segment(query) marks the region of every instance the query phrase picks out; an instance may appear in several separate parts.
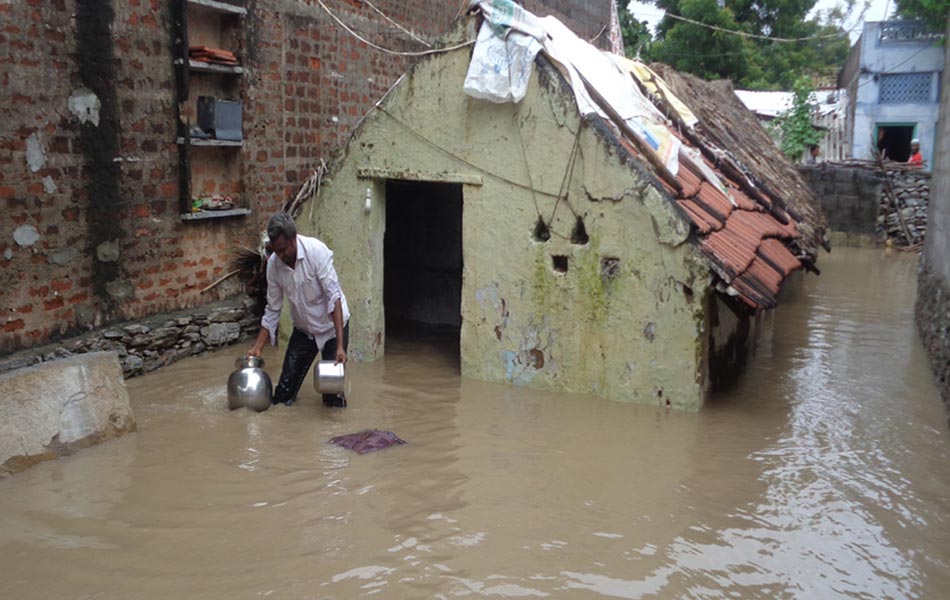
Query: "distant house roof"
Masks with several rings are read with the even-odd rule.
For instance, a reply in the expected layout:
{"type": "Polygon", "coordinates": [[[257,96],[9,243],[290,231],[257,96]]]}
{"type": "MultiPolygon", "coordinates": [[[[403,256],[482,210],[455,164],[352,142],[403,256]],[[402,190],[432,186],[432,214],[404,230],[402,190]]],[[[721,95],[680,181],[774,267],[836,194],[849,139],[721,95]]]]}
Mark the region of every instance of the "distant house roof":
{"type": "Polygon", "coordinates": [[[535,38],[546,56],[573,90],[583,116],[601,122],[619,147],[656,176],[655,185],[669,197],[695,227],[694,242],[722,283],[722,289],[755,309],[775,307],[781,284],[791,272],[803,266],[813,268],[826,223],[809,188],[789,161],[779,151],[753,115],[739,101],[728,82],[711,83],[678,73],[665,65],[654,65],[652,71],[644,66],[603,52],[580,40],[553,17],[541,19],[514,5],[498,10],[507,0],[471,1],[496,30],[509,28],[535,38]]]}
{"type": "Polygon", "coordinates": [[[762,91],[736,90],[735,94],[749,110],[759,115],[774,118],[789,109],[792,105],[793,95],[791,92],[778,91],[762,91]]]}
{"type": "MultiPolygon", "coordinates": [[[[765,91],[735,90],[736,95],[747,109],[760,116],[769,119],[777,117],[790,108],[793,102],[793,93],[781,91],[765,91]]],[[[809,94],[809,102],[820,116],[842,111],[845,104],[846,90],[821,89],[809,94]]]]}

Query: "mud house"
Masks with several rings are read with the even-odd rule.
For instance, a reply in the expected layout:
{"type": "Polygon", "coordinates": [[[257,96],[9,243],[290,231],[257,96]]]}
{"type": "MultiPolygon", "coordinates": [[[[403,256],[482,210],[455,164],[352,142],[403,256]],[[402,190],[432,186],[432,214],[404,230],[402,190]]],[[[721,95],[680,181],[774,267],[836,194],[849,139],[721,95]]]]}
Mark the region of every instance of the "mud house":
{"type": "MultiPolygon", "coordinates": [[[[717,383],[731,373],[761,311],[775,307],[782,283],[794,270],[813,268],[824,225],[809,191],[730,89],[669,73],[682,91],[681,98],[644,66],[612,57],[583,42],[553,19],[537,19],[525,12],[526,30],[539,30],[542,48],[536,60],[525,59],[525,96],[518,102],[494,102],[466,95],[462,88],[479,45],[431,55],[408,71],[358,127],[321,190],[297,220],[302,232],[322,237],[333,249],[354,317],[350,329],[357,358],[371,360],[383,355],[386,336],[406,321],[451,328],[458,332],[462,376],[548,389],[591,392],[615,399],[697,410],[717,383]],[[624,112],[635,103],[639,117],[624,112]]],[[[493,19],[484,2],[483,11],[444,42],[450,46],[474,37],[481,18],[493,19]]],[[[512,35],[525,33],[514,24],[512,35]]]]}

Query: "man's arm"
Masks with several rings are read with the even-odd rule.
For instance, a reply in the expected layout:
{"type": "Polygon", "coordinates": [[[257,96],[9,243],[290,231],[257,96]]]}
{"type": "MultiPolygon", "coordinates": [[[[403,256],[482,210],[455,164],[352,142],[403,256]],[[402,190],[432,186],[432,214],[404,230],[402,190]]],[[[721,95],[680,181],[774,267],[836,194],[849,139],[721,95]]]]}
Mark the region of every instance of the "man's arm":
{"type": "Polygon", "coordinates": [[[332,316],[337,341],[335,363],[346,363],[347,357],[344,346],[344,329],[342,303],[338,297],[335,304],[332,316]]]}
{"type": "Polygon", "coordinates": [[[251,348],[247,353],[248,356],[261,356],[263,348],[270,337],[270,333],[268,329],[261,327],[259,334],[251,348]]]}
{"type": "Polygon", "coordinates": [[[257,338],[248,352],[248,356],[260,356],[266,342],[270,340],[272,344],[276,344],[276,334],[283,302],[283,291],[277,282],[271,268],[270,260],[267,265],[267,301],[261,323],[261,328],[257,338]]]}

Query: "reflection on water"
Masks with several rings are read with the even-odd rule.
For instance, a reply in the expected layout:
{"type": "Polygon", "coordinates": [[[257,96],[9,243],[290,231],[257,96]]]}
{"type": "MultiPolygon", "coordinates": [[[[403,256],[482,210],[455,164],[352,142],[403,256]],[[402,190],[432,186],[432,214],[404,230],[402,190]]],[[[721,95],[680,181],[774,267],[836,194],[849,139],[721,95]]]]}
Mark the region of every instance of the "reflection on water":
{"type": "Polygon", "coordinates": [[[225,384],[237,349],[184,362],[129,382],[139,432],[0,482],[0,598],[379,598],[479,596],[577,598],[937,598],[950,596],[950,449],[945,421],[912,321],[916,261],[871,251],[838,251],[822,259],[824,275],[806,277],[767,321],[760,349],[738,386],[697,414],[459,380],[456,362],[435,345],[395,344],[380,363],[355,365],[350,407],[344,411],[320,407],[312,388],[305,388],[300,404],[257,413],[226,410],[225,384]],[[362,457],[328,444],[328,438],[369,427],[393,430],[409,444],[362,457]]]}

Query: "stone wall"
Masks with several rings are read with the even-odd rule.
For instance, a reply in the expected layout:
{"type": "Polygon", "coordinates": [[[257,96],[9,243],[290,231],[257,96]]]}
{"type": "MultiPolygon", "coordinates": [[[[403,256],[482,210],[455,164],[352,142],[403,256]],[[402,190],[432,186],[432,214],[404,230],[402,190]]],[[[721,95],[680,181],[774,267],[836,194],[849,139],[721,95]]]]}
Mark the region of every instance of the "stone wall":
{"type": "Polygon", "coordinates": [[[85,353],[109,351],[117,354],[124,378],[132,377],[146,373],[186,357],[217,349],[256,335],[260,326],[260,319],[253,314],[253,302],[249,300],[231,300],[210,305],[197,309],[156,316],[135,322],[115,325],[90,332],[74,338],[17,352],[0,359],[0,373],[85,353]]]}
{"type": "MultiPolygon", "coordinates": [[[[236,243],[252,244],[267,219],[324,158],[329,159],[370,107],[384,94],[413,59],[373,50],[344,31],[314,0],[246,0],[247,15],[240,18],[235,49],[246,72],[233,84],[243,102],[245,143],[224,160],[236,179],[217,186],[205,179],[198,193],[233,193],[251,212],[245,216],[183,222],[176,120],[194,109],[178,103],[173,53],[175,10],[188,4],[182,0],[32,0],[0,3],[0,105],[5,109],[0,143],[0,281],[0,354],[31,347],[108,325],[195,306],[233,296],[238,290],[232,281],[203,294],[202,289],[228,271],[228,250],[236,243]]],[[[375,6],[419,37],[430,40],[445,32],[463,4],[441,0],[376,0],[375,6]]],[[[351,0],[329,3],[342,21],[375,44],[398,51],[425,49],[421,44],[384,20],[365,1],[351,0]]],[[[608,20],[609,2],[553,1],[529,2],[530,9],[563,17],[584,36],[593,37],[608,20]]],[[[205,88],[212,74],[191,74],[192,94],[205,88]]]]}
{"type": "Polygon", "coordinates": [[[799,169],[816,194],[828,218],[829,228],[833,233],[844,234],[832,241],[884,242],[890,240],[897,246],[912,246],[922,243],[926,233],[931,174],[923,171],[899,167],[889,169],[886,181],[878,169],[867,166],[843,165],[824,163],[817,166],[803,166],[799,169]],[[895,207],[894,198],[899,208],[895,207]]]}
{"type": "MultiPolygon", "coordinates": [[[[916,309],[918,328],[928,351],[940,391],[946,404],[950,409],[950,94],[944,93],[942,98],[933,173],[933,194],[930,199],[929,228],[922,255],[922,263],[918,284],[918,298],[916,309]]],[[[950,85],[950,69],[944,69],[942,86],[945,91],[950,85]]],[[[944,44],[946,64],[950,66],[950,45],[944,44]]],[[[950,17],[948,17],[948,33],[950,33],[950,17]]]]}
{"type": "Polygon", "coordinates": [[[873,236],[877,229],[877,222],[881,193],[881,175],[869,170],[858,168],[837,168],[826,163],[816,166],[801,166],[800,171],[805,179],[811,186],[827,217],[829,230],[849,234],[873,236]]]}
{"type": "Polygon", "coordinates": [[[918,329],[929,357],[939,391],[944,401],[950,410],[950,286],[929,267],[926,257],[920,269],[918,281],[918,295],[915,310],[918,329]]]}

